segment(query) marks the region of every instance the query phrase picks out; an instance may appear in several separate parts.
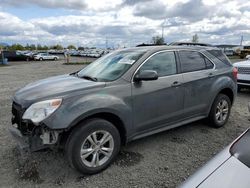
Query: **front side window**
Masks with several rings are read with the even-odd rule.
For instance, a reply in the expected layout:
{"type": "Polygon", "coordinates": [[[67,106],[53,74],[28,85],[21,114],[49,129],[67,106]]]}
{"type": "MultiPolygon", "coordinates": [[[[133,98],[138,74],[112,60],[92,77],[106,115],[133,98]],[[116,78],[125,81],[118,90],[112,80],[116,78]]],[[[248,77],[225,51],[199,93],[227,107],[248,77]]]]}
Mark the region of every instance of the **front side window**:
{"type": "Polygon", "coordinates": [[[183,73],[187,72],[191,72],[196,71],[207,69],[211,69],[214,67],[213,63],[200,53],[195,51],[180,51],[179,54],[180,59],[181,63],[181,69],[183,73]]]}
{"type": "Polygon", "coordinates": [[[144,63],[140,69],[141,70],[153,70],[157,72],[159,77],[171,75],[176,74],[177,72],[175,57],[175,56],[174,52],[162,52],[153,56],[144,63]]]}

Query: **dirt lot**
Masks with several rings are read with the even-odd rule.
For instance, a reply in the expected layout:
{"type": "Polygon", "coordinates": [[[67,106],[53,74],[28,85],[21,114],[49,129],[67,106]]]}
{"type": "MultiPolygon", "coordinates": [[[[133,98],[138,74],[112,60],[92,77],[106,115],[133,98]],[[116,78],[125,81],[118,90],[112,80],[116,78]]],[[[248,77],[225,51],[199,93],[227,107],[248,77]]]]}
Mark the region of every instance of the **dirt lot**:
{"type": "Polygon", "coordinates": [[[15,146],[17,146],[9,134],[7,129],[11,124],[11,97],[17,89],[33,81],[55,75],[72,72],[83,67],[79,65],[62,65],[62,61],[54,62],[19,63],[15,63],[10,66],[4,67],[0,67],[0,143],[0,187],[92,187],[175,187],[182,182],[215,154],[228,144],[247,128],[249,127],[249,114],[247,110],[247,102],[250,101],[250,90],[245,90],[238,94],[238,97],[233,107],[231,116],[228,123],[224,128],[216,129],[211,128],[202,121],[201,121],[135,141],[126,146],[122,147],[122,151],[114,164],[105,171],[97,175],[89,176],[83,176],[70,167],[64,157],[62,152],[52,151],[46,151],[34,153],[26,159],[21,158],[15,146]]]}

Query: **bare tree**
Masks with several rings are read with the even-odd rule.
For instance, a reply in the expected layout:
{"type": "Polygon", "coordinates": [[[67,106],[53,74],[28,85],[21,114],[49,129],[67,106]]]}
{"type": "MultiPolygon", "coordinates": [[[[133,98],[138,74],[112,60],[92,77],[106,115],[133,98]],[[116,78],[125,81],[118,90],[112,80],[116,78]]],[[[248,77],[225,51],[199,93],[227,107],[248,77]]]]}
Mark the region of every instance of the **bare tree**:
{"type": "Polygon", "coordinates": [[[193,34],[192,41],[194,43],[198,43],[199,42],[199,38],[197,34],[195,34],[194,36],[193,34]]]}
{"type": "Polygon", "coordinates": [[[153,44],[158,45],[163,45],[164,43],[164,38],[163,38],[159,36],[156,36],[152,37],[152,40],[153,44]]]}

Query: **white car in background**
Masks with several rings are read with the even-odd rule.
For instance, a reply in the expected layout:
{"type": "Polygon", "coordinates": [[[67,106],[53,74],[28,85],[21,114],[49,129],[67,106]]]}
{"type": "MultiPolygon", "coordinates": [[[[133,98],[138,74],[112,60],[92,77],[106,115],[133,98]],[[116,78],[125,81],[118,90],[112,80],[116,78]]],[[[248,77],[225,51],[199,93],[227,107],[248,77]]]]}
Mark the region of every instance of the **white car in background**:
{"type": "Polygon", "coordinates": [[[242,90],[240,89],[246,87],[250,87],[250,56],[247,57],[249,58],[245,61],[238,62],[233,64],[233,66],[237,68],[238,70],[238,77],[237,81],[238,87],[238,91],[242,90]]]}
{"type": "Polygon", "coordinates": [[[36,60],[41,60],[39,61],[48,60],[57,60],[60,58],[58,56],[52,55],[48,53],[39,53],[35,55],[34,58],[36,60]]]}

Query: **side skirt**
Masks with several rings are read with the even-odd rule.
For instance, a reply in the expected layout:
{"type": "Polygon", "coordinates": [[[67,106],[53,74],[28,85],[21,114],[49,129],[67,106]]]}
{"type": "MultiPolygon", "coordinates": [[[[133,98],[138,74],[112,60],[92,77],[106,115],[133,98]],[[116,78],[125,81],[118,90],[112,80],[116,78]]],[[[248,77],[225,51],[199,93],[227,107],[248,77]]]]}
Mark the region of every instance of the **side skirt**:
{"type": "Polygon", "coordinates": [[[140,133],[132,137],[128,138],[128,142],[134,140],[135,140],[151,135],[161,132],[175,128],[183,125],[186,124],[196,121],[206,118],[208,116],[202,115],[204,116],[197,116],[193,118],[188,119],[183,121],[172,124],[168,125],[170,124],[164,124],[161,128],[149,131],[142,133],[140,133]]]}

